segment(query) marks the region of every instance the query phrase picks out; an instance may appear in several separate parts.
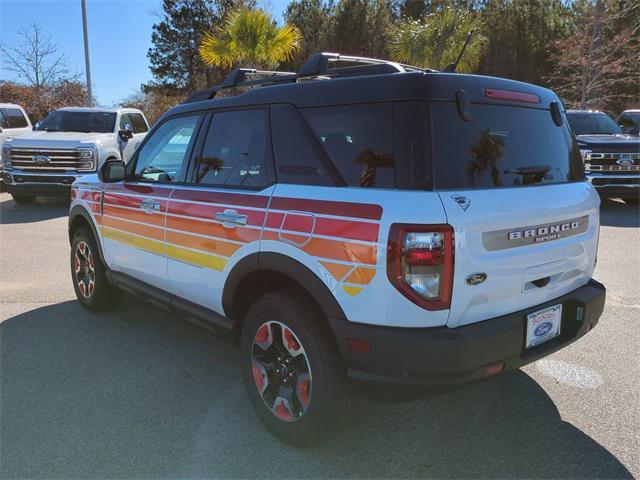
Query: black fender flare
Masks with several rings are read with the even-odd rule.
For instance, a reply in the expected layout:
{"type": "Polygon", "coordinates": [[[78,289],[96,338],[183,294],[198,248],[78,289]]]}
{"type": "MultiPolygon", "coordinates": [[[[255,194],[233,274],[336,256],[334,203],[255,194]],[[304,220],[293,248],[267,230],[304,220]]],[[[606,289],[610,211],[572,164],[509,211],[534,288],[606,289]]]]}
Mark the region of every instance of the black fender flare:
{"type": "Polygon", "coordinates": [[[70,209],[68,219],[68,223],[69,241],[72,242],[73,241],[71,229],[73,225],[75,220],[79,217],[83,217],[90,227],[94,236],[98,248],[98,252],[101,260],[104,265],[106,265],[105,258],[102,250],[102,246],[100,240],[95,224],[91,215],[86,208],[80,205],[76,205],[70,209]]]}
{"type": "Polygon", "coordinates": [[[315,273],[302,263],[282,254],[271,252],[258,252],[247,256],[238,262],[229,273],[223,290],[222,303],[225,314],[229,317],[233,311],[233,301],[237,291],[243,280],[249,275],[258,270],[273,271],[283,274],[300,284],[318,304],[326,316],[337,319],[346,319],[344,312],[335,297],[330,290],[315,273]]]}

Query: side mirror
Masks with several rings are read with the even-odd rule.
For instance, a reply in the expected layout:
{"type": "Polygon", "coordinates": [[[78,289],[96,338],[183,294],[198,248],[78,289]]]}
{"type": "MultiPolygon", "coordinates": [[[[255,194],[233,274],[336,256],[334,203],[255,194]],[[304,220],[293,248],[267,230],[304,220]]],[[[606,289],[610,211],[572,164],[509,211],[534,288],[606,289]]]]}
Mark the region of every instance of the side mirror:
{"type": "Polygon", "coordinates": [[[37,121],[33,127],[33,131],[34,130],[38,129],[41,123],[39,120],[38,123],[37,121]]]}
{"type": "Polygon", "coordinates": [[[100,169],[98,173],[99,178],[101,182],[106,183],[113,183],[122,181],[125,179],[126,171],[124,162],[120,160],[112,160],[104,163],[100,169]]]}
{"type": "Polygon", "coordinates": [[[2,127],[0,125],[0,133],[4,132],[3,131],[2,127]]]}
{"type": "Polygon", "coordinates": [[[128,124],[125,124],[124,128],[119,130],[119,135],[121,139],[121,140],[125,141],[130,139],[133,138],[133,130],[130,124],[126,123],[128,124]]]}

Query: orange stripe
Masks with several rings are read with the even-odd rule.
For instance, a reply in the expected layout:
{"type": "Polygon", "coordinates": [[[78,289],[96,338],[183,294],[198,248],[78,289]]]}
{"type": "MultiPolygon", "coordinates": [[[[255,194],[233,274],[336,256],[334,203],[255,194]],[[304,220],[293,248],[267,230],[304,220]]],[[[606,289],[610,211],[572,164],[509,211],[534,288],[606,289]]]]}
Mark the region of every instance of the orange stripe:
{"type": "Polygon", "coordinates": [[[320,263],[331,273],[336,280],[341,281],[349,272],[353,267],[352,265],[348,265],[336,264],[321,261],[320,263]]]}
{"type": "Polygon", "coordinates": [[[142,211],[130,210],[113,206],[104,205],[104,214],[116,216],[120,218],[137,221],[153,225],[164,226],[164,219],[165,215],[162,213],[156,213],[148,214],[142,211]]]}
{"type": "Polygon", "coordinates": [[[181,246],[218,254],[227,257],[232,255],[242,246],[218,240],[204,238],[177,232],[167,231],[167,242],[181,246]]]}
{"type": "MultiPolygon", "coordinates": [[[[377,248],[374,246],[369,246],[341,241],[316,238],[312,238],[310,242],[301,249],[310,255],[349,262],[375,265],[377,260],[377,248]]],[[[279,240],[277,232],[263,232],[263,239],[268,240],[279,240]]],[[[305,236],[286,235],[288,239],[301,243],[303,243],[309,238],[305,236]]]]}
{"type": "Polygon", "coordinates": [[[368,268],[358,268],[352,272],[345,281],[351,283],[355,283],[368,285],[376,275],[376,270],[368,268]]]}
{"type": "Polygon", "coordinates": [[[227,239],[245,242],[247,243],[259,240],[260,232],[261,231],[242,227],[226,228],[219,224],[214,223],[168,216],[167,219],[167,227],[173,229],[189,232],[218,237],[223,239],[227,239]]]}
{"type": "Polygon", "coordinates": [[[103,225],[125,231],[131,233],[150,238],[161,241],[163,241],[163,234],[161,229],[133,223],[126,221],[108,217],[104,217],[103,221],[103,225]]]}

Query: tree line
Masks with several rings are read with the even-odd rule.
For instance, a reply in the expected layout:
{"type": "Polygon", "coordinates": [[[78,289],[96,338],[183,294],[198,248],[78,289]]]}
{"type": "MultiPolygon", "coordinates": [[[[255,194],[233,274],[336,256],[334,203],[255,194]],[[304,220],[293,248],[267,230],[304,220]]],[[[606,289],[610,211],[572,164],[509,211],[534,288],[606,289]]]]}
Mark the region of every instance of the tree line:
{"type": "MultiPolygon", "coordinates": [[[[553,88],[561,97],[568,108],[591,108],[616,113],[625,108],[640,106],[640,0],[291,0],[284,13],[284,22],[278,22],[257,6],[255,0],[162,0],[162,8],[153,29],[148,57],[152,80],[141,86],[140,92],[123,100],[122,104],[142,108],[152,121],[194,91],[220,83],[232,68],[243,66],[296,71],[314,52],[325,51],[389,59],[420,66],[441,69],[457,57],[469,30],[475,31],[459,67],[459,71],[510,78],[553,88]]],[[[22,83],[0,82],[0,96],[5,102],[21,94],[37,115],[56,106],[58,97],[67,102],[72,95],[76,104],[87,95],[76,75],[69,74],[65,57],[58,54],[53,41],[34,24],[22,32],[25,42],[22,48],[1,47],[8,68],[18,74],[22,83]]]]}

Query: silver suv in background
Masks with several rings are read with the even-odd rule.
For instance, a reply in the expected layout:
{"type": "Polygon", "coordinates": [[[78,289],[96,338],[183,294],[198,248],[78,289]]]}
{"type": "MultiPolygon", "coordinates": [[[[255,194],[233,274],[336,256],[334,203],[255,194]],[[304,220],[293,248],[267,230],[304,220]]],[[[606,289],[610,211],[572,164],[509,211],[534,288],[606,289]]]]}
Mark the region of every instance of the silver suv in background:
{"type": "Polygon", "coordinates": [[[3,142],[2,150],[4,176],[3,181],[8,192],[12,194],[15,201],[23,203],[32,202],[36,196],[69,195],[71,186],[76,180],[84,175],[96,172],[106,160],[122,160],[126,163],[148,131],[148,122],[140,110],[124,108],[64,108],[51,112],[34,130],[3,142]]]}

